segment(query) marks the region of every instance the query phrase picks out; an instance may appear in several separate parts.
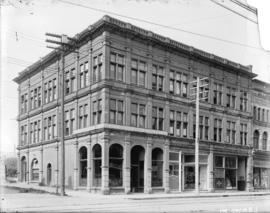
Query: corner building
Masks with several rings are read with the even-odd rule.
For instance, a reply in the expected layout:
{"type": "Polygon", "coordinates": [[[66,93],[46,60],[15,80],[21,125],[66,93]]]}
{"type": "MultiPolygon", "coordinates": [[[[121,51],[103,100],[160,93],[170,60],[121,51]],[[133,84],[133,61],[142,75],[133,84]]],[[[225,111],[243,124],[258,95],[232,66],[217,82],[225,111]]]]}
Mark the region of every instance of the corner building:
{"type": "MultiPolygon", "coordinates": [[[[199,167],[200,190],[209,191],[228,189],[253,190],[253,173],[254,159],[252,125],[252,79],[256,76],[251,70],[251,66],[244,66],[140,28],[105,15],[103,18],[77,35],[78,47],[75,52],[67,52],[65,56],[65,158],[66,186],[75,189],[86,189],[90,191],[100,191],[105,194],[112,192],[141,192],[150,193],[156,191],[169,192],[195,190],[195,158],[194,154],[195,118],[195,105],[192,101],[192,82],[197,76],[209,78],[204,82],[209,85],[205,90],[208,98],[201,102],[199,124],[200,148],[199,167]]],[[[42,59],[20,73],[15,80],[19,85],[19,127],[18,164],[20,181],[35,182],[52,186],[60,185],[60,164],[61,158],[59,138],[60,106],[60,78],[61,63],[58,51],[53,51],[42,59]]]]}

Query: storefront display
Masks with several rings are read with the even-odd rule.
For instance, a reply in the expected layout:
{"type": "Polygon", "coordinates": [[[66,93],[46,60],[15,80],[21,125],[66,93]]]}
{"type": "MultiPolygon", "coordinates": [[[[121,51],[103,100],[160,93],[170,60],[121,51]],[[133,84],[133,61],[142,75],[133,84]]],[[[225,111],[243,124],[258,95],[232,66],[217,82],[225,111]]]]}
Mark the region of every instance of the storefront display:
{"type": "Polygon", "coordinates": [[[269,189],[270,187],[270,169],[266,168],[259,168],[255,167],[253,171],[253,175],[254,179],[253,180],[254,188],[269,189]]]}
{"type": "Polygon", "coordinates": [[[237,181],[237,158],[235,157],[215,156],[214,161],[214,187],[217,189],[236,189],[237,185],[236,183],[237,181]]]}

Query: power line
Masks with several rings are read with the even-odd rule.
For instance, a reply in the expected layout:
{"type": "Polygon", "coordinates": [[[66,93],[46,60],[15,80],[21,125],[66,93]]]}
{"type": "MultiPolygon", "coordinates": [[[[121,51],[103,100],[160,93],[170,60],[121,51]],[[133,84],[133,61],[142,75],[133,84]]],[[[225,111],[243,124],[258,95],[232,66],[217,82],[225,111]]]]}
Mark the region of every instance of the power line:
{"type": "Polygon", "coordinates": [[[96,11],[113,15],[129,19],[157,26],[173,30],[175,30],[186,33],[194,35],[201,37],[210,39],[223,42],[232,44],[245,47],[256,49],[261,51],[265,51],[261,48],[257,47],[241,43],[233,41],[220,38],[208,35],[197,33],[186,30],[179,28],[165,25],[157,23],[143,19],[129,16],[124,15],[106,10],[97,8],[91,7],[90,6],[77,3],[71,2],[64,0],[57,0],[63,3],[72,5],[96,11]]]}
{"type": "Polygon", "coordinates": [[[230,11],[233,13],[234,13],[239,16],[241,16],[241,17],[250,21],[256,24],[258,24],[258,22],[251,19],[244,15],[243,15],[240,13],[222,4],[214,0],[209,0],[212,2],[230,11]]]}

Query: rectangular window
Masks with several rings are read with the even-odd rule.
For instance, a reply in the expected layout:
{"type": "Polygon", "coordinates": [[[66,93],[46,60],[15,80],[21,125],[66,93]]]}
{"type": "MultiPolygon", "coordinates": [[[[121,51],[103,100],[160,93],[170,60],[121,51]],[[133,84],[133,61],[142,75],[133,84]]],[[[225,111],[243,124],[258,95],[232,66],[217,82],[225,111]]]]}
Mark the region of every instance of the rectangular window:
{"type": "Polygon", "coordinates": [[[222,140],[222,119],[214,119],[214,141],[219,142],[223,141],[222,140]]]}
{"type": "Polygon", "coordinates": [[[222,104],[222,84],[214,83],[213,98],[213,104],[223,105],[222,104]]]}
{"type": "Polygon", "coordinates": [[[131,83],[134,84],[145,87],[146,77],[147,68],[146,63],[147,62],[135,59],[132,59],[131,64],[131,83]]]}
{"type": "Polygon", "coordinates": [[[131,106],[131,126],[139,127],[141,128],[145,128],[145,121],[146,117],[145,112],[145,105],[143,104],[132,103],[131,106]]]}
{"type": "Polygon", "coordinates": [[[240,110],[245,112],[246,110],[247,112],[247,92],[241,90],[240,93],[240,110]]]}
{"type": "Polygon", "coordinates": [[[175,130],[175,111],[171,110],[170,111],[170,118],[169,129],[169,133],[170,135],[174,135],[175,133],[174,128],[175,130]]]}
{"type": "Polygon", "coordinates": [[[103,58],[102,53],[100,54],[99,55],[94,57],[93,60],[94,61],[93,68],[93,82],[95,83],[101,81],[102,75],[102,66],[103,62],[102,60],[103,58]]]}
{"type": "Polygon", "coordinates": [[[112,52],[111,51],[110,58],[110,78],[116,80],[123,81],[124,79],[124,73],[125,63],[124,56],[120,54],[112,52]]]}
{"type": "Polygon", "coordinates": [[[246,146],[247,144],[247,124],[245,124],[241,123],[240,126],[240,145],[242,145],[246,146]]]}
{"type": "Polygon", "coordinates": [[[152,67],[152,89],[155,90],[159,91],[163,91],[164,87],[163,89],[164,73],[164,68],[160,66],[154,65],[152,67]]]}
{"type": "Polygon", "coordinates": [[[101,123],[102,111],[102,99],[100,99],[98,100],[93,102],[93,123],[94,125],[99,124],[101,123]]]}
{"type": "Polygon", "coordinates": [[[88,61],[85,62],[80,64],[80,88],[83,88],[89,85],[90,80],[89,77],[89,66],[88,61]]]}
{"type": "Polygon", "coordinates": [[[183,97],[187,97],[187,75],[183,73],[177,72],[173,70],[170,70],[170,77],[169,92],[172,94],[181,95],[183,97]]]}
{"type": "Polygon", "coordinates": [[[118,101],[114,99],[110,99],[110,123],[116,124],[123,125],[123,116],[124,118],[123,113],[124,115],[123,106],[123,101],[119,100],[118,101]]]}
{"type": "Polygon", "coordinates": [[[188,122],[188,118],[187,120],[188,116],[188,113],[183,113],[182,121],[183,125],[183,132],[182,130],[183,134],[183,137],[187,137],[188,122]]]}
{"type": "Polygon", "coordinates": [[[71,135],[75,129],[75,109],[72,109],[65,111],[65,135],[71,135]]]}

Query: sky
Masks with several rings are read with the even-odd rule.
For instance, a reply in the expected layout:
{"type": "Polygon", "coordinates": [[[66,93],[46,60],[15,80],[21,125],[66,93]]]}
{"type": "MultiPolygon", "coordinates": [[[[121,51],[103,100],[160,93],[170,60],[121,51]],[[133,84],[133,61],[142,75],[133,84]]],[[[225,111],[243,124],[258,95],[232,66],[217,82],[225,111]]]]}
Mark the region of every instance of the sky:
{"type": "Polygon", "coordinates": [[[258,79],[270,82],[270,37],[269,21],[270,17],[270,0],[247,0],[248,4],[258,8],[258,18],[251,13],[236,7],[231,8],[232,4],[230,0],[102,0],[93,0],[89,1],[83,0],[1,0],[1,47],[0,102],[1,108],[0,121],[1,151],[12,152],[18,141],[18,131],[16,118],[18,113],[18,93],[16,83],[11,80],[29,65],[43,57],[52,50],[46,48],[45,37],[46,32],[73,36],[98,20],[106,14],[170,38],[239,63],[253,66],[253,71],[258,75],[258,79]],[[162,27],[157,24],[166,26],[162,27]],[[151,22],[156,24],[149,24],[151,22]]]}

